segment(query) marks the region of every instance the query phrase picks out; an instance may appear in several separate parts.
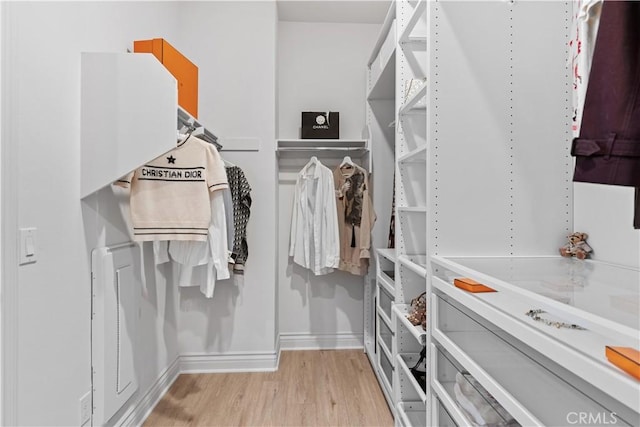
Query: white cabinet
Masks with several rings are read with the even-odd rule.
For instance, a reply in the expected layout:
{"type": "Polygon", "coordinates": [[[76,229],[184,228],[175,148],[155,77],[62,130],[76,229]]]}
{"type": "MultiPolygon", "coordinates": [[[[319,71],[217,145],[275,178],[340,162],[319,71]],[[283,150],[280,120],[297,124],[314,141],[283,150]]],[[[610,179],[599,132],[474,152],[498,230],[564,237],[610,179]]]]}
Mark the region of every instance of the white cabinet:
{"type": "Polygon", "coordinates": [[[640,388],[637,380],[608,362],[605,356],[605,345],[639,348],[640,330],[637,322],[638,308],[619,306],[619,296],[636,301],[640,298],[638,286],[640,271],[588,261],[566,259],[558,257],[432,258],[432,356],[434,360],[432,382],[436,397],[443,402],[454,418],[459,405],[453,404],[451,375],[445,378],[452,369],[472,375],[505,409],[520,425],[570,425],[572,413],[583,413],[617,418],[616,425],[639,425],[640,388]],[[496,290],[488,293],[473,294],[452,286],[455,277],[470,277],[496,290]],[[531,319],[526,312],[539,309],[544,311],[541,317],[556,324],[531,319]]]}
{"type": "Polygon", "coordinates": [[[176,144],[177,96],[176,80],[153,55],[116,53],[82,53],[81,60],[81,173],[80,179],[81,198],[85,198],[145,163],[174,148],[176,144]]]}

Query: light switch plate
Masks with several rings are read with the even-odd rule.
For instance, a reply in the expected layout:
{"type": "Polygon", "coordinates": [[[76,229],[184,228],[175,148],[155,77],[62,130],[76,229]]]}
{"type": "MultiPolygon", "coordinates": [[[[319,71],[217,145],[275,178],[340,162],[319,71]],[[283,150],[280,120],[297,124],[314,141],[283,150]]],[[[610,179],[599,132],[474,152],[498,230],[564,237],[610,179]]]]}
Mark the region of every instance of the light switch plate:
{"type": "Polygon", "coordinates": [[[19,265],[34,263],[37,261],[37,242],[36,235],[37,229],[32,227],[30,228],[19,228],[19,265]]]}

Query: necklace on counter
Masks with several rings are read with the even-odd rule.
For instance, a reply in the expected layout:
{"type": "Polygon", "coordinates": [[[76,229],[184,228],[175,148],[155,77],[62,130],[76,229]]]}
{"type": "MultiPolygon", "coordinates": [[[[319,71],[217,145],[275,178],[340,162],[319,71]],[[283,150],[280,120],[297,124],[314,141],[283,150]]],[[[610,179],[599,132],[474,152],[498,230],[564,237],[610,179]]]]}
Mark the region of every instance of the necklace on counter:
{"type": "Polygon", "coordinates": [[[532,309],[525,313],[525,314],[530,317],[535,321],[541,322],[549,326],[553,326],[557,328],[564,328],[580,330],[584,330],[587,329],[576,324],[571,324],[563,322],[556,321],[552,321],[544,318],[539,315],[547,312],[543,310],[539,309],[532,309]]]}

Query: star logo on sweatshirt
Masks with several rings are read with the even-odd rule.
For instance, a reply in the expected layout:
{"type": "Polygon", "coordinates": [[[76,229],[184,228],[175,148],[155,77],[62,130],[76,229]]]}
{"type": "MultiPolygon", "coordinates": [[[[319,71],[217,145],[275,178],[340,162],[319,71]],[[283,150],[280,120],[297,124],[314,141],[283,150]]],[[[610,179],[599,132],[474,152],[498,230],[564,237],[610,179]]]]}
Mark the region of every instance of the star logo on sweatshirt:
{"type": "Polygon", "coordinates": [[[168,157],[165,158],[167,159],[169,164],[175,164],[176,157],[175,159],[172,155],[168,157]]]}

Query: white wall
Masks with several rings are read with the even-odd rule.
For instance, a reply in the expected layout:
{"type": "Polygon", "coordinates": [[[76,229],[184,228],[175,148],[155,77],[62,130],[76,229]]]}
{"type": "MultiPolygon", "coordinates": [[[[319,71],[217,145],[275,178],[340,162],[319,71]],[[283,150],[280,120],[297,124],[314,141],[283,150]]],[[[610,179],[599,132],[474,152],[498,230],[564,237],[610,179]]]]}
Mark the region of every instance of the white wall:
{"type": "MultiPolygon", "coordinates": [[[[3,294],[3,270],[2,266],[4,258],[3,257],[2,245],[3,240],[2,231],[3,218],[2,213],[4,195],[2,191],[2,177],[0,172],[0,310],[3,306],[4,301],[3,294]]],[[[4,63],[3,58],[3,49],[4,15],[4,2],[0,2],[0,100],[3,99],[2,93],[3,72],[4,63]]],[[[3,377],[3,364],[4,360],[3,353],[4,349],[3,344],[3,330],[2,315],[0,315],[0,377],[3,377]]],[[[2,101],[0,101],[0,165],[2,165],[2,152],[1,148],[4,140],[2,123],[3,119],[3,114],[2,101]]],[[[4,386],[0,380],[0,423],[3,419],[4,393],[4,386]]]]}
{"type": "Polygon", "coordinates": [[[581,183],[574,183],[574,230],[589,233],[588,243],[593,249],[592,258],[607,262],[640,268],[640,230],[633,230],[634,198],[634,188],[628,187],[581,183]]]}
{"type": "MultiPolygon", "coordinates": [[[[14,24],[16,33],[10,42],[8,58],[12,63],[12,72],[8,84],[18,95],[10,105],[10,121],[17,137],[10,142],[19,152],[13,161],[18,181],[18,227],[32,226],[38,228],[38,263],[18,267],[18,283],[7,284],[18,288],[19,298],[17,425],[79,425],[79,398],[90,390],[90,250],[97,245],[128,241],[116,201],[107,188],[82,205],[79,197],[80,155],[80,51],[125,51],[135,39],[162,37],[172,40],[177,29],[175,16],[178,5],[159,2],[90,2],[48,3],[16,2],[11,5],[9,20],[14,24]]],[[[174,287],[160,278],[143,298],[141,308],[139,352],[136,362],[140,388],[134,399],[139,398],[178,355],[174,287]]],[[[146,273],[151,281],[155,275],[151,268],[146,273]]]]}
{"type": "MultiPolygon", "coordinates": [[[[360,138],[365,123],[366,63],[375,42],[380,26],[375,24],[344,24],[280,22],[278,26],[278,60],[279,138],[299,138],[300,111],[340,111],[340,134],[342,138],[360,138]]],[[[362,345],[363,321],[363,278],[342,272],[317,277],[291,262],[288,251],[293,196],[296,174],[308,160],[303,158],[291,163],[281,162],[279,176],[278,252],[279,256],[279,324],[283,347],[310,346],[333,347],[362,345]]],[[[326,160],[319,155],[324,164],[333,169],[340,163],[341,159],[326,160]]]]}
{"type": "MultiPolygon", "coordinates": [[[[259,151],[222,151],[223,158],[242,168],[252,188],[251,195],[253,201],[247,234],[249,250],[244,276],[236,275],[233,279],[217,282],[213,299],[208,300],[196,289],[180,290],[179,335],[180,352],[185,356],[183,366],[189,369],[194,368],[189,362],[196,359],[204,362],[200,367],[204,369],[229,368],[220,361],[232,357],[236,362],[235,367],[241,370],[247,360],[255,362],[250,366],[256,369],[274,367],[276,362],[275,263],[276,184],[275,175],[275,94],[276,7],[274,2],[192,2],[182,5],[179,24],[182,30],[174,45],[199,66],[199,119],[208,126],[221,138],[258,138],[261,144],[259,151]],[[223,353],[228,358],[215,358],[223,353]]],[[[232,144],[227,144],[224,150],[233,150],[232,144]]]]}
{"type": "Polygon", "coordinates": [[[366,64],[381,26],[377,24],[340,24],[322,23],[280,22],[278,26],[279,36],[278,42],[279,84],[279,138],[298,138],[302,111],[340,111],[340,138],[360,138],[365,122],[366,76],[366,64]]]}

